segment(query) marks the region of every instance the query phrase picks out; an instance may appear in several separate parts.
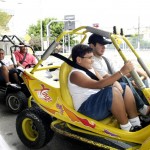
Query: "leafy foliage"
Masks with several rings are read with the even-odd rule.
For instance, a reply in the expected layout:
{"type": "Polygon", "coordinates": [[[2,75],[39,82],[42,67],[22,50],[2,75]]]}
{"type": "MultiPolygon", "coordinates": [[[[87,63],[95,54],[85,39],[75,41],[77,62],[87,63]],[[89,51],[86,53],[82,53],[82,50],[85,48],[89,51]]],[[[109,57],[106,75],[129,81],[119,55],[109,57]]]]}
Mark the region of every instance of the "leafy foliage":
{"type": "MultiPolygon", "coordinates": [[[[47,28],[46,30],[47,24],[49,24],[51,21],[50,27],[49,25],[50,31],[50,40],[49,38],[50,43],[55,39],[63,32],[64,28],[64,23],[62,22],[57,21],[57,19],[55,18],[44,18],[46,19],[42,20],[42,29],[43,35],[42,34],[43,40],[46,40],[47,36],[47,28]]],[[[37,47],[40,48],[41,42],[40,38],[41,30],[41,21],[39,20],[38,20],[36,25],[33,25],[29,26],[28,33],[31,37],[31,41],[30,42],[31,46],[32,46],[37,49],[37,47]]],[[[70,45],[74,44],[75,43],[74,38],[76,36],[70,36],[70,45]]],[[[68,45],[68,40],[66,36],[65,39],[65,45],[68,45]]],[[[60,41],[60,44],[64,43],[62,42],[64,41],[60,41]]]]}
{"type": "MultiPolygon", "coordinates": [[[[42,19],[42,28],[43,36],[42,34],[43,40],[46,40],[47,35],[47,31],[46,27],[48,23],[52,21],[51,25],[50,26],[51,32],[50,41],[53,41],[63,30],[64,25],[63,24],[62,22],[53,22],[53,20],[58,20],[54,18],[47,18],[43,20],[42,19]]],[[[40,47],[41,43],[40,37],[41,31],[41,21],[39,20],[38,20],[36,25],[33,25],[29,26],[28,33],[32,38],[30,42],[31,45],[38,50],[40,47]],[[38,46],[38,49],[37,48],[38,46]]]]}
{"type": "Polygon", "coordinates": [[[7,25],[12,16],[7,13],[0,10],[0,29],[3,30],[8,30],[8,29],[7,25]]]}

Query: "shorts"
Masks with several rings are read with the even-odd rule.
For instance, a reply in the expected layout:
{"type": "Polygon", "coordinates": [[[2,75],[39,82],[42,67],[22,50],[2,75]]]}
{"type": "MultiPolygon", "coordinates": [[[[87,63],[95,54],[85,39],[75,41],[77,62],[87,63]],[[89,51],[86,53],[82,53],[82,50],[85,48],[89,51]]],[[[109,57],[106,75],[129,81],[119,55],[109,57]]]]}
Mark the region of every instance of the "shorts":
{"type": "MultiPolygon", "coordinates": [[[[12,74],[19,72],[14,68],[12,69],[10,69],[9,72],[9,76],[10,80],[14,80],[12,74]]],[[[1,68],[0,70],[0,82],[5,83],[5,79],[3,78],[1,68]]]]}
{"type": "MultiPolygon", "coordinates": [[[[107,117],[111,115],[112,115],[111,110],[113,96],[112,93],[112,86],[108,86],[108,87],[102,89],[98,92],[96,94],[92,94],[85,102],[84,101],[78,110],[78,112],[79,112],[87,116],[96,120],[102,120],[107,117]]],[[[123,93],[122,95],[124,96],[126,85],[126,83],[120,83],[122,87],[124,92],[123,93]]]]}

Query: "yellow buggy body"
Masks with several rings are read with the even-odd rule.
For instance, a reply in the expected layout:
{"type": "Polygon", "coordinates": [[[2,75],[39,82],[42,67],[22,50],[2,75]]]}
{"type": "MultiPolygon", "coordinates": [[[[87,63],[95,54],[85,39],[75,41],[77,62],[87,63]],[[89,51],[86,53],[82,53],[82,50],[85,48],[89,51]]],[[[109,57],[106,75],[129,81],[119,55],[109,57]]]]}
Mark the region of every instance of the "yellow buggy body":
{"type": "MultiPolygon", "coordinates": [[[[121,149],[136,150],[134,149],[148,150],[150,147],[150,127],[149,125],[138,131],[134,132],[130,132],[121,130],[116,119],[112,116],[101,121],[97,121],[90,118],[81,114],[74,109],[72,99],[67,86],[68,79],[68,75],[72,68],[65,62],[57,66],[53,65],[42,67],[40,65],[43,61],[49,57],[57,45],[64,35],[71,34],[75,34],[82,35],[81,43],[83,43],[87,36],[87,32],[98,34],[111,39],[116,48],[125,61],[127,61],[120,48],[118,43],[118,39],[125,40],[130,48],[131,44],[127,41],[126,36],[114,34],[90,27],[86,26],[82,26],[74,30],[68,31],[63,32],[49,47],[42,56],[37,65],[32,69],[27,69],[22,73],[22,77],[31,94],[31,96],[28,102],[29,108],[20,113],[17,118],[16,123],[16,127],[18,135],[22,142],[27,146],[31,148],[40,148],[49,142],[54,131],[69,137],[77,139],[94,145],[100,147],[108,149],[121,149]],[[42,73],[43,70],[54,70],[59,72],[58,78],[53,76],[50,78],[45,77],[42,73]],[[42,115],[43,114],[52,119],[47,123],[42,115]],[[32,98],[38,106],[34,108],[31,103],[32,98]],[[33,115],[39,117],[40,122],[34,119],[33,115]],[[49,131],[44,131],[42,130],[50,128],[49,131]],[[41,113],[35,112],[40,109],[41,113]],[[36,128],[32,128],[34,125],[36,128]],[[42,137],[41,139],[40,134],[42,137]]],[[[142,90],[148,101],[150,100],[150,89],[145,88],[137,73],[134,70],[131,74],[140,88],[142,90]]],[[[132,49],[134,51],[133,46],[132,49]]]]}

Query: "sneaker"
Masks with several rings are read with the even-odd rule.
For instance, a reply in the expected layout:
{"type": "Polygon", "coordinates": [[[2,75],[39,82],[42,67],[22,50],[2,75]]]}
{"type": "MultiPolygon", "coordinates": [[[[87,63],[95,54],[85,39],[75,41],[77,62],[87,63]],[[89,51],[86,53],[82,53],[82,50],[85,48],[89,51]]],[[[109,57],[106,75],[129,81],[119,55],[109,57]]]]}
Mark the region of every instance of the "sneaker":
{"type": "Polygon", "coordinates": [[[141,115],[142,116],[139,116],[141,123],[142,127],[144,127],[150,124],[150,115],[145,116],[141,115]]]}
{"type": "Polygon", "coordinates": [[[12,83],[7,86],[17,89],[21,89],[21,87],[17,84],[12,84],[12,83]]]}
{"type": "Polygon", "coordinates": [[[134,132],[142,129],[142,126],[132,126],[129,131],[130,132],[134,132]]]}

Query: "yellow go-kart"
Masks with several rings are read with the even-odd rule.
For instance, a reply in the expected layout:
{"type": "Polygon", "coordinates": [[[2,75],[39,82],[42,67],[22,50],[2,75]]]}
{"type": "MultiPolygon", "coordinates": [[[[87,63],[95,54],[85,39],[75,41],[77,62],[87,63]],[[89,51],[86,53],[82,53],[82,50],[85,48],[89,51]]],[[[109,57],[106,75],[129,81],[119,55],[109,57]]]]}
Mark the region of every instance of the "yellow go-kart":
{"type": "MultiPolygon", "coordinates": [[[[67,85],[67,81],[68,75],[72,68],[71,59],[68,63],[69,58],[62,58],[66,61],[60,65],[52,65],[45,67],[39,65],[44,61],[51,55],[51,57],[57,57],[61,58],[61,55],[55,54],[54,50],[65,35],[71,34],[69,35],[75,34],[80,35],[82,44],[85,40],[88,33],[95,33],[103,36],[107,38],[111,39],[114,45],[122,57],[124,61],[127,61],[120,48],[120,41],[125,41],[129,47],[136,55],[138,59],[139,63],[141,63],[145,71],[149,74],[148,70],[134,49],[126,38],[123,34],[112,33],[100,30],[92,27],[87,26],[83,26],[76,29],[68,31],[63,32],[48,48],[42,56],[37,65],[36,65],[31,69],[26,69],[22,74],[22,78],[24,81],[31,94],[31,96],[28,101],[29,108],[22,111],[17,117],[16,121],[16,125],[17,133],[20,139],[27,147],[37,149],[42,147],[48,143],[52,138],[55,131],[61,134],[96,146],[107,149],[115,150],[121,149],[134,150],[138,149],[143,150],[148,150],[150,147],[150,126],[148,125],[140,130],[135,132],[131,132],[125,131],[120,129],[117,120],[112,116],[111,116],[101,121],[97,121],[90,118],[81,114],[74,109],[73,103],[67,85]],[[43,75],[43,70],[54,70],[50,72],[52,74],[51,78],[48,78],[43,75]],[[34,99],[38,107],[32,107],[31,99],[34,99]],[[59,76],[57,78],[54,72],[59,72],[59,76]]],[[[146,88],[138,75],[135,71],[132,71],[131,74],[134,79],[136,83],[144,94],[147,100],[150,101],[150,89],[146,88]]]]}

